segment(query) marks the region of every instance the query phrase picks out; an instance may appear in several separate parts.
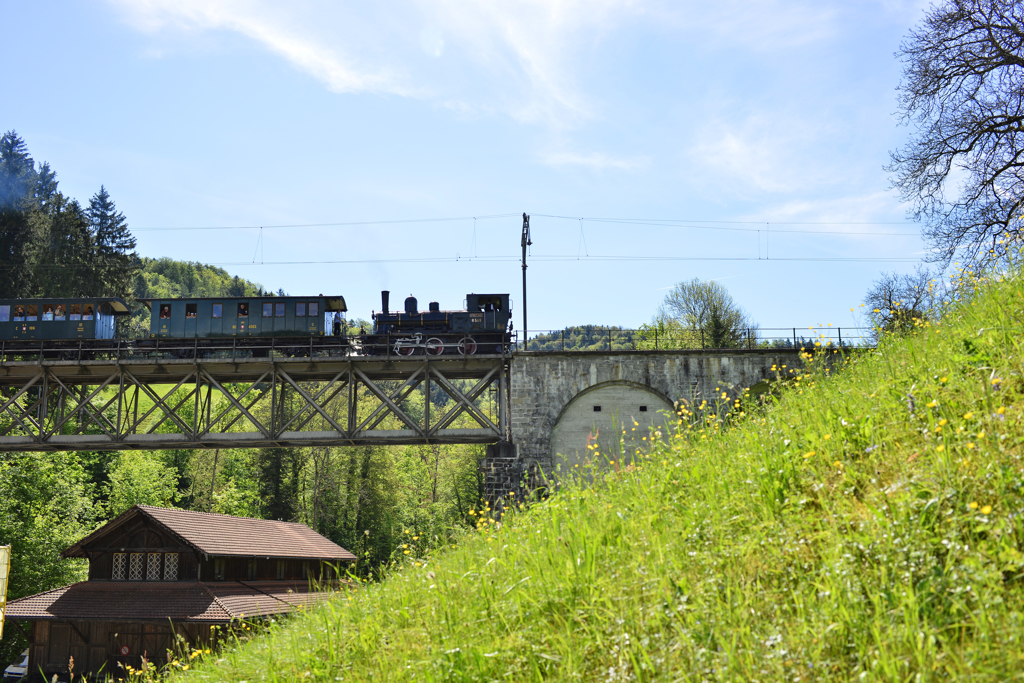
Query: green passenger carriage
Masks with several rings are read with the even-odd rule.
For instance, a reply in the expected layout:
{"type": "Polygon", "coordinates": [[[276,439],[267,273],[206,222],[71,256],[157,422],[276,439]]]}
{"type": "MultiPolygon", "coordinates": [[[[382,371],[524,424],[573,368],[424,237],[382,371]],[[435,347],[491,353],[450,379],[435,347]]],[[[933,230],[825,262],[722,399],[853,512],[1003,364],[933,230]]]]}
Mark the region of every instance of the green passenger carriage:
{"type": "Polygon", "coordinates": [[[151,311],[150,338],[161,339],[256,337],[311,337],[332,335],[335,314],[342,318],[347,309],[344,297],[318,295],[314,296],[254,297],[231,297],[176,299],[147,299],[141,300],[151,311]]]}
{"type": "Polygon", "coordinates": [[[54,297],[50,298],[16,299],[0,299],[0,340],[7,341],[37,340],[114,339],[116,330],[116,317],[130,315],[129,306],[121,298],[54,297]]]}

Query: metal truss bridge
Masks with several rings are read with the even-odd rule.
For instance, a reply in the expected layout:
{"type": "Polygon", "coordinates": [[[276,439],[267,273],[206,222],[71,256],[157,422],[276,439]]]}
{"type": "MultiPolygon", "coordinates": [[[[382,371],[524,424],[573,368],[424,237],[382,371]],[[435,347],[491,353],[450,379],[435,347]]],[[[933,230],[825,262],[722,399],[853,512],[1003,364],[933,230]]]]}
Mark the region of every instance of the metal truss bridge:
{"type": "Polygon", "coordinates": [[[508,440],[510,355],[358,356],[342,345],[302,349],[249,346],[245,348],[198,349],[191,344],[138,348],[117,341],[58,349],[35,345],[37,351],[18,353],[0,351],[0,451],[114,450],[490,443],[508,440]]]}

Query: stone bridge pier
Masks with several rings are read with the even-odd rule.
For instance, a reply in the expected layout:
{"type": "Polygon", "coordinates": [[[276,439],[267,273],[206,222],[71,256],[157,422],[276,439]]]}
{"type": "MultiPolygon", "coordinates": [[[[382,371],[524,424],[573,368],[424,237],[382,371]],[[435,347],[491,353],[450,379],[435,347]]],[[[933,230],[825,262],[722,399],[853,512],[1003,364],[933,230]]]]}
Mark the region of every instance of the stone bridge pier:
{"type": "Polygon", "coordinates": [[[522,494],[521,484],[528,479],[535,486],[539,470],[550,476],[583,463],[591,452],[587,447],[596,444],[603,456],[629,463],[629,455],[650,436],[650,427],[662,425],[670,418],[671,411],[684,403],[698,405],[702,402],[730,401],[747,389],[774,377],[773,366],[802,367],[798,349],[730,349],[694,351],[638,351],[557,353],[519,352],[512,358],[510,382],[511,392],[510,412],[511,442],[490,446],[483,464],[485,496],[494,502],[511,493],[522,494]]]}

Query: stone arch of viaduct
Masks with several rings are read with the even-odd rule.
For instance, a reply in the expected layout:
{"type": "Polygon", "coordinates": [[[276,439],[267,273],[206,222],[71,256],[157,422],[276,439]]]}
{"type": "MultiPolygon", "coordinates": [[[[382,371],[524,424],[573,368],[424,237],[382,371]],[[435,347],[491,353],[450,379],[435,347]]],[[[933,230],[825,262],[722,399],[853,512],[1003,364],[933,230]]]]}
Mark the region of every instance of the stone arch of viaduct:
{"type": "Polygon", "coordinates": [[[537,467],[550,474],[560,467],[572,467],[583,453],[587,444],[598,440],[604,447],[612,429],[623,427],[645,434],[648,426],[666,418],[659,411],[685,401],[708,399],[724,391],[731,397],[773,376],[772,365],[794,367],[802,365],[798,350],[737,350],[538,353],[517,353],[512,360],[510,382],[511,391],[510,412],[511,443],[491,446],[483,465],[487,496],[493,500],[518,489],[525,473],[537,467]]]}

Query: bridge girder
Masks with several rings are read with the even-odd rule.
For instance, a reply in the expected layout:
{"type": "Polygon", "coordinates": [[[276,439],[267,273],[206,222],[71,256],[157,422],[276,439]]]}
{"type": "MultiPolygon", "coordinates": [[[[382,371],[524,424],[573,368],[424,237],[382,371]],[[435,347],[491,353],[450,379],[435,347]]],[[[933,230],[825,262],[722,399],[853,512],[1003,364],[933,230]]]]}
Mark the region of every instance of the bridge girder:
{"type": "Polygon", "coordinates": [[[469,356],[456,358],[320,358],[58,361],[0,363],[0,451],[174,449],[491,443],[508,440],[509,356],[469,356]],[[450,399],[440,415],[432,415],[431,393],[440,390],[450,399]],[[492,400],[492,412],[480,405],[492,400]]]}

